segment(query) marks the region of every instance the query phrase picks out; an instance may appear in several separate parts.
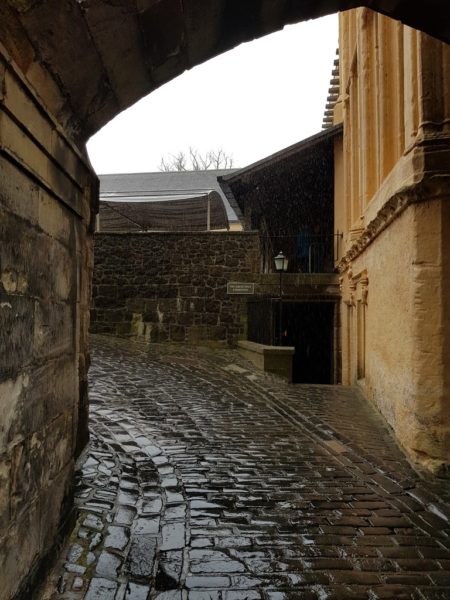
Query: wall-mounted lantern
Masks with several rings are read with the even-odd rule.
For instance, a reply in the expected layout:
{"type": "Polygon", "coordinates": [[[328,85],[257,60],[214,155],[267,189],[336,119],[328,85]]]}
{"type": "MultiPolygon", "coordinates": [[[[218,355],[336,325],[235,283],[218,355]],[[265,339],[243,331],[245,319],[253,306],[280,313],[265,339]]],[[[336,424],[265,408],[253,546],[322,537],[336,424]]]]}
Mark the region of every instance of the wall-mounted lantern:
{"type": "Polygon", "coordinates": [[[288,259],[282,252],[278,252],[280,253],[274,257],[275,269],[280,274],[279,285],[279,328],[278,345],[282,347],[282,274],[287,271],[288,265],[288,259]]]}

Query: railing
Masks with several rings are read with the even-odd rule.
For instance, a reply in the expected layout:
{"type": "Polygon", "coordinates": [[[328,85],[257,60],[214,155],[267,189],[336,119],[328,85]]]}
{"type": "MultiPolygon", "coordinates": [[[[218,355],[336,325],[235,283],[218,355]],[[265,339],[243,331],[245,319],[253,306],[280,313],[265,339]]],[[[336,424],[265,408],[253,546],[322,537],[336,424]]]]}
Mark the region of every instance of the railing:
{"type": "Polygon", "coordinates": [[[261,251],[262,257],[262,271],[267,273],[274,272],[273,257],[281,250],[289,260],[287,271],[293,273],[330,273],[334,271],[334,260],[339,254],[339,244],[343,234],[311,234],[304,230],[292,235],[278,236],[264,236],[261,241],[262,245],[261,251]]]}
{"type": "Polygon", "coordinates": [[[328,249],[329,251],[329,243],[322,241],[315,241],[310,243],[308,247],[308,273],[319,273],[328,272],[332,268],[329,262],[328,249]]]}
{"type": "Polygon", "coordinates": [[[247,306],[247,340],[266,345],[275,345],[275,323],[278,313],[277,309],[278,301],[276,298],[265,296],[258,296],[248,299],[247,306]]]}

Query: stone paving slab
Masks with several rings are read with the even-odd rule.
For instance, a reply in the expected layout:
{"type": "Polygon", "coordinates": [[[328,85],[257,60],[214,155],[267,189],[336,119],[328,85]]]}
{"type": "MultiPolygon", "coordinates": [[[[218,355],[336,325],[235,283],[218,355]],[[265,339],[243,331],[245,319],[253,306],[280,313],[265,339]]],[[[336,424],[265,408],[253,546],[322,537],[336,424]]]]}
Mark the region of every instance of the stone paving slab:
{"type": "Polygon", "coordinates": [[[448,482],[420,478],[402,455],[383,420],[353,389],[335,386],[293,386],[258,372],[234,351],[151,345],[150,349],[122,340],[98,337],[93,339],[93,364],[91,370],[91,442],[77,473],[76,500],[80,518],[67,544],[39,595],[39,600],[189,600],[406,599],[429,600],[450,598],[450,518],[448,482]]]}

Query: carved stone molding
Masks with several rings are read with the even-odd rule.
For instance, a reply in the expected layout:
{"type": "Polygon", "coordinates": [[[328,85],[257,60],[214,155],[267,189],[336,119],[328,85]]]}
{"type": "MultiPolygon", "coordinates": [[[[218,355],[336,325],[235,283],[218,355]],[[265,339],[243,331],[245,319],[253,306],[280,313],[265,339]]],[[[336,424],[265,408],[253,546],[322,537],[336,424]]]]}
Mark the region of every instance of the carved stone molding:
{"type": "Polygon", "coordinates": [[[377,237],[396,219],[400,216],[407,207],[413,204],[429,201],[443,199],[450,199],[450,177],[442,174],[439,179],[433,180],[433,177],[425,178],[419,183],[411,188],[401,191],[390,198],[379,211],[376,216],[366,227],[358,239],[354,241],[350,248],[338,264],[338,269],[339,273],[343,273],[347,271],[352,263],[372,242],[377,237]]]}

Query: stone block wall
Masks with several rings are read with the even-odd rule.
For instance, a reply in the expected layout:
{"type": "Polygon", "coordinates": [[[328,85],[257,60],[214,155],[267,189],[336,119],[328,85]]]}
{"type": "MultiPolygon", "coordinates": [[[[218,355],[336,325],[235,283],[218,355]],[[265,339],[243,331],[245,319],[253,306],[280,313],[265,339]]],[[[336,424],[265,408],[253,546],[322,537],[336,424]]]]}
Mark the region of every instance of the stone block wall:
{"type": "Polygon", "coordinates": [[[47,111],[11,57],[0,46],[0,583],[0,598],[7,600],[14,597],[30,598],[29,586],[55,543],[59,531],[71,508],[71,491],[75,456],[87,439],[87,334],[88,328],[91,261],[91,204],[95,207],[97,180],[84,157],[73,145],[47,111]]]}
{"type": "Polygon", "coordinates": [[[255,232],[205,232],[201,233],[152,233],[124,234],[100,233],[95,235],[95,263],[93,285],[93,300],[91,316],[91,330],[96,333],[131,336],[137,336],[153,342],[176,342],[199,343],[210,341],[232,344],[243,334],[246,311],[246,297],[227,295],[227,282],[235,280],[253,281],[259,267],[259,235],[255,232]]]}

